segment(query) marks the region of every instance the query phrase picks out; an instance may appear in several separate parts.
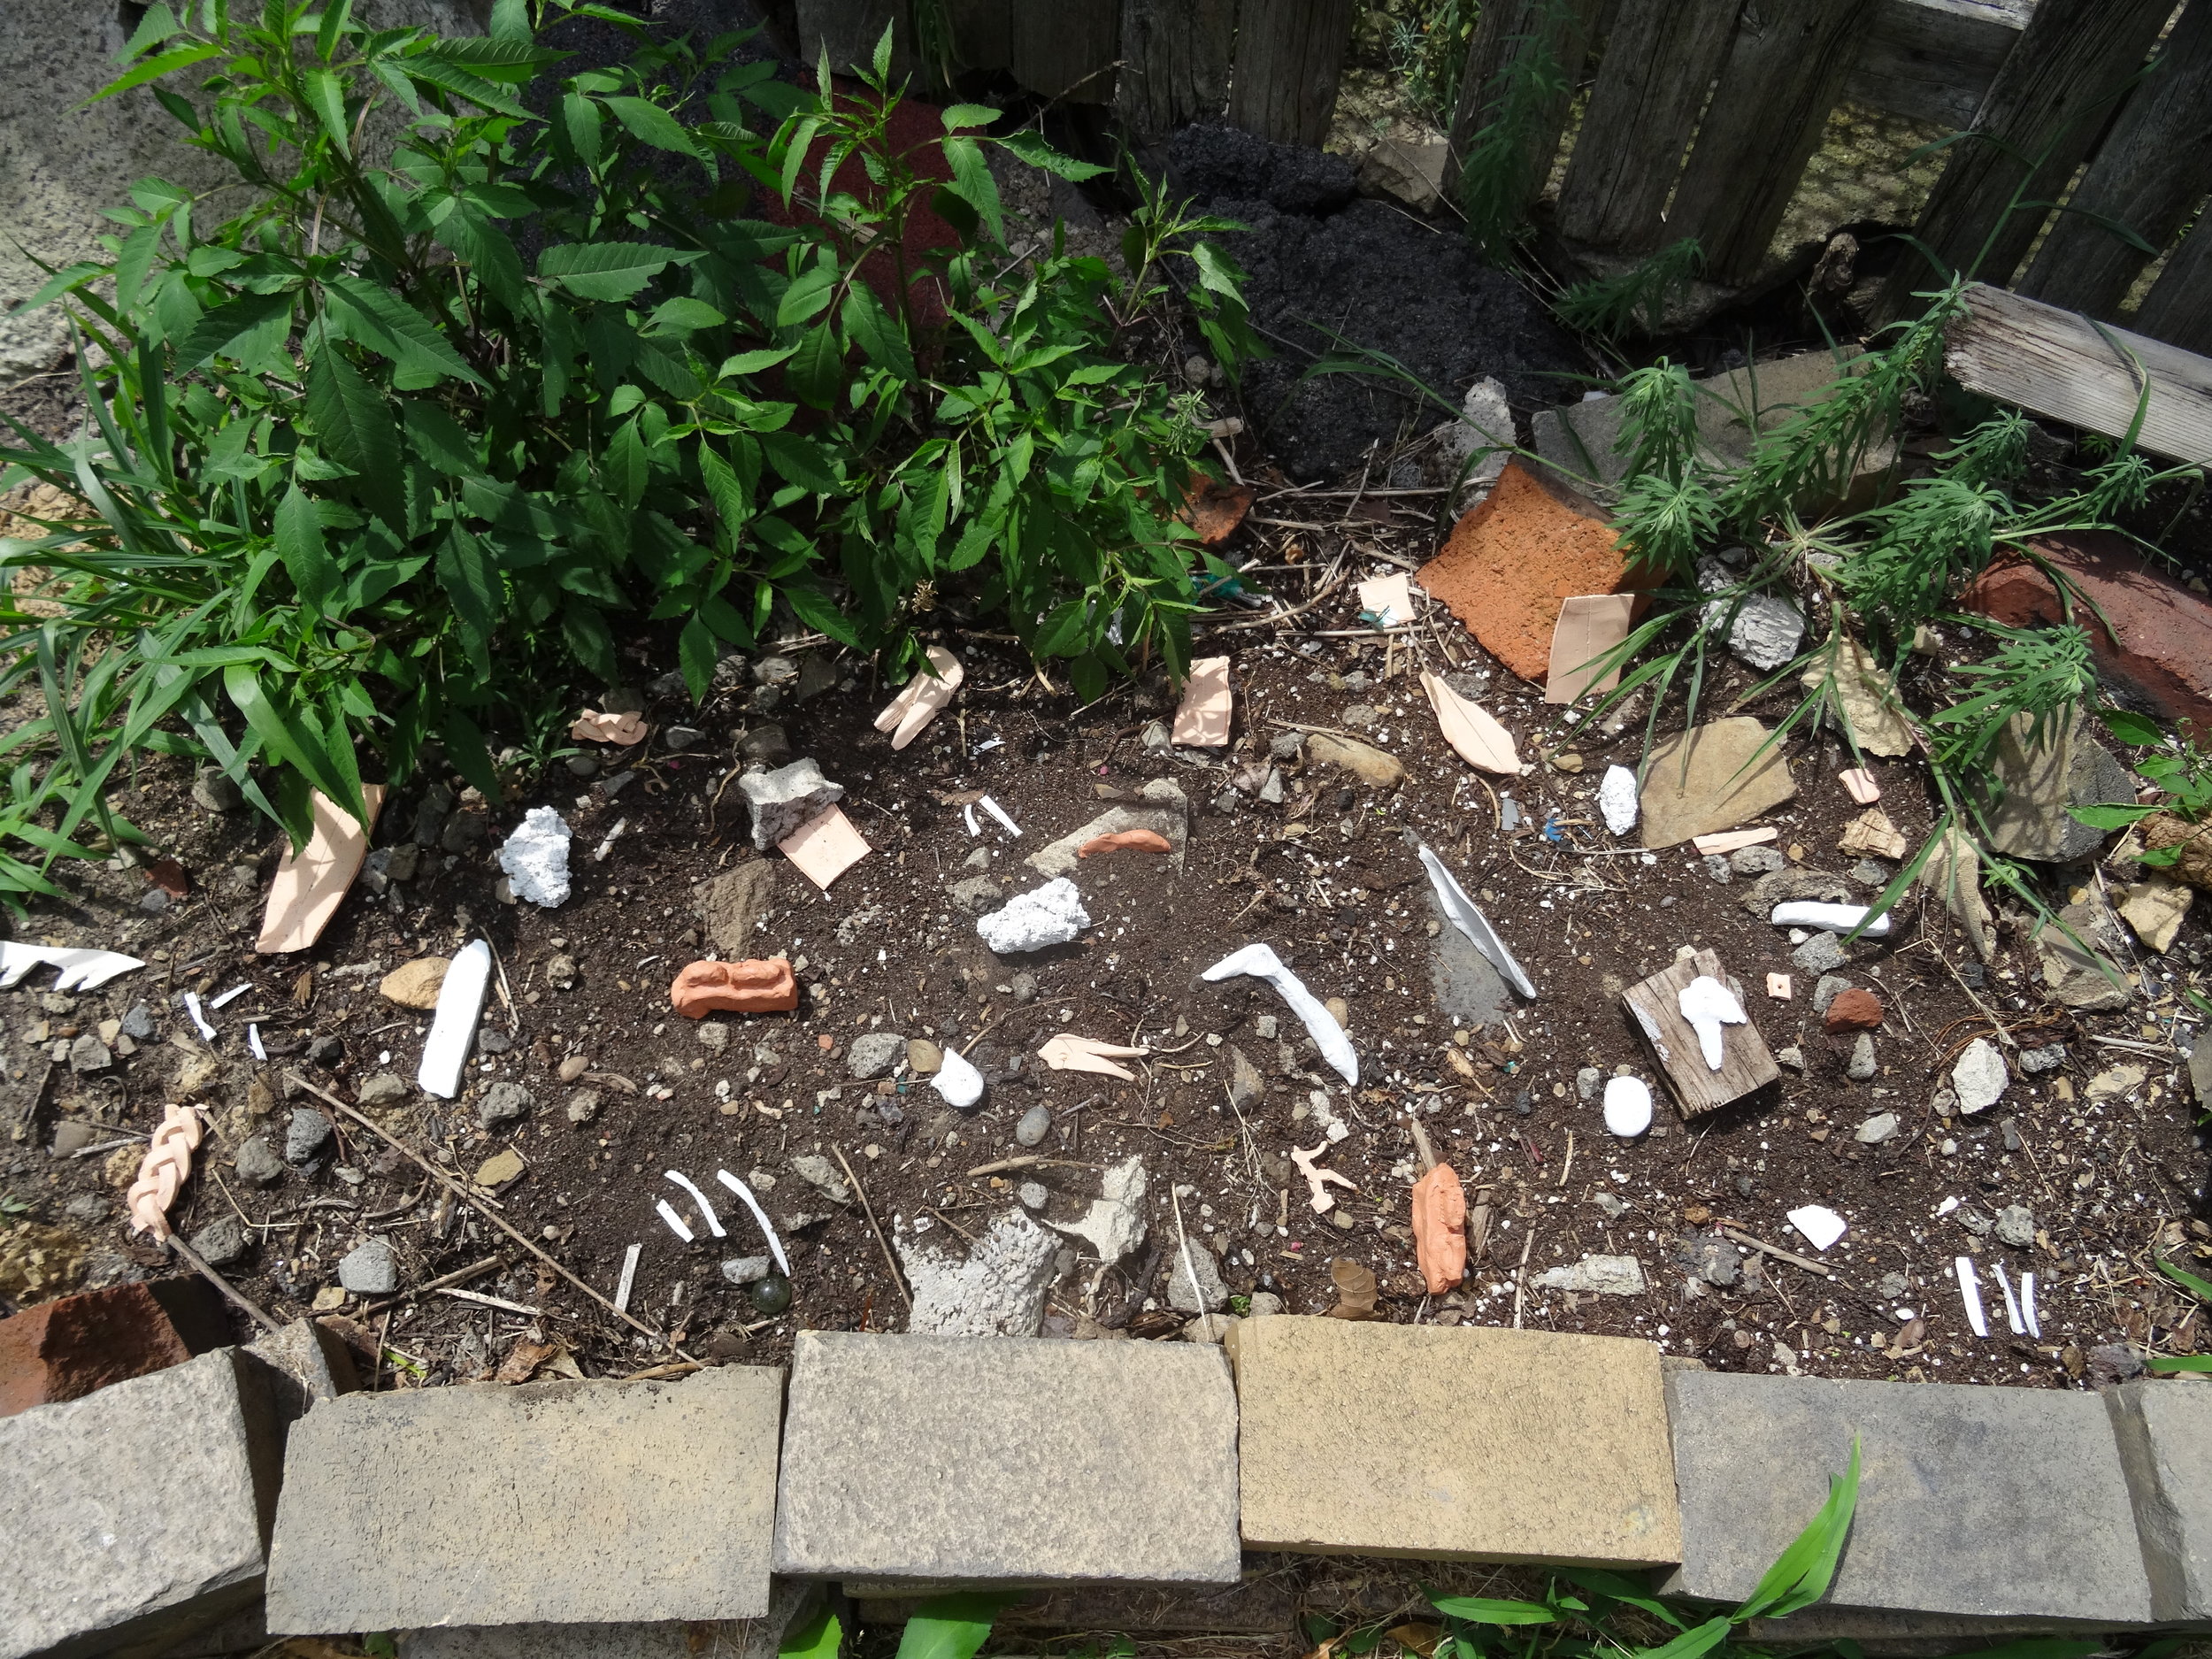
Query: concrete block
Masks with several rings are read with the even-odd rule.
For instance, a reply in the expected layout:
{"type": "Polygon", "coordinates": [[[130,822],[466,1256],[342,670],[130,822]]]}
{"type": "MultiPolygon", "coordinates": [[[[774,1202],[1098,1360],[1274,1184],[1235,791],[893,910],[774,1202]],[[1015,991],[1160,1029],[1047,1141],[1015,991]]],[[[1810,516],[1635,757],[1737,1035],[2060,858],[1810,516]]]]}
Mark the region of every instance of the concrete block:
{"type": "Polygon", "coordinates": [[[350,1349],[339,1335],[316,1320],[301,1318],[247,1345],[244,1351],[268,1367],[273,1393],[283,1418],[288,1422],[302,1417],[315,1402],[352,1392],[358,1385],[350,1349]]]}
{"type": "Polygon", "coordinates": [[[1248,1320],[1232,1333],[1240,1401],[1243,1539],[1253,1548],[1627,1567],[1675,1563],[1682,1551],[1657,1347],[1633,1340],[1497,1329],[1354,1323],[1317,1317],[1271,1316],[1248,1320]],[[1561,1479],[1562,1459],[1571,1457],[1573,1479],[1561,1479]]]}
{"type": "MultiPolygon", "coordinates": [[[[994,1632],[1113,1632],[1125,1634],[1287,1635],[1295,1629],[1299,1604],[1288,1557],[1256,1554],[1246,1565],[1241,1584],[1230,1587],[1077,1586],[1033,1592],[1001,1609],[994,1620],[994,1632]]],[[[856,1600],[861,1615],[869,1624],[884,1626],[901,1624],[921,1609],[926,1593],[856,1600]]],[[[847,1594],[855,1594],[855,1581],[847,1581],[847,1594]]]]}
{"type": "Polygon", "coordinates": [[[2001,1620],[2070,1620],[2109,1629],[2148,1620],[2152,1603],[2120,1457],[2104,1402],[2093,1395],[2026,1388],[1898,1384],[1686,1371],[1666,1377],[1686,1553],[1662,1593],[1729,1603],[1740,1601],[1825,1501],[1829,1476],[1845,1470],[1855,1434],[1862,1443],[1862,1478],[1856,1518],[1826,1606],[2001,1620]]]}
{"type": "Polygon", "coordinates": [[[769,1609],[763,1617],[741,1620],[609,1624],[525,1624],[495,1626],[472,1625],[417,1629],[396,1635],[397,1659],[774,1659],[787,1631],[820,1610],[826,1595],[821,1584],[780,1579],[772,1581],[769,1609]]]}
{"type": "Polygon", "coordinates": [[[37,1406],[79,1399],[111,1384],[180,1364],[191,1358],[191,1350],[147,1285],[134,1281],[45,1302],[0,1322],[0,1417],[37,1406]]]}
{"type": "Polygon", "coordinates": [[[0,1421],[0,1658],[154,1654],[226,1617],[256,1598],[262,1586],[280,1463],[273,1408],[260,1371],[234,1349],[221,1349],[69,1402],[41,1406],[0,1421]]]}
{"type": "Polygon", "coordinates": [[[802,1332],[795,1342],[777,1523],[775,1571],[795,1576],[924,1581],[935,1588],[1095,1583],[1233,1585],[1239,1581],[1235,1398],[1223,1356],[1203,1346],[802,1332]]]}
{"type": "Polygon", "coordinates": [[[517,1386],[472,1385],[383,1394],[348,1394],[321,1403],[291,1429],[270,1565],[267,1619],[272,1634],[351,1632],[445,1624],[646,1623],[763,1617],[770,1608],[768,1570],[782,1373],[779,1369],[729,1366],[669,1382],[564,1381],[517,1386]]]}
{"type": "Polygon", "coordinates": [[[2114,1428],[2151,1588],[2153,1617],[2162,1623],[2186,1623],[2212,1629],[2212,1386],[2147,1379],[2126,1383],[2103,1395],[2114,1428]]]}

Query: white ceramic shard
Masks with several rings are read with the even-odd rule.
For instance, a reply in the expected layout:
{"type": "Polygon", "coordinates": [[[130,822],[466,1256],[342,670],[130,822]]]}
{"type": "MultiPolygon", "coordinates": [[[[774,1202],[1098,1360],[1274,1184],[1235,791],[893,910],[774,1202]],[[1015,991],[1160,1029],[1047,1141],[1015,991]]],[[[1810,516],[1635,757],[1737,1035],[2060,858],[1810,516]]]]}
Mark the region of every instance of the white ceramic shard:
{"type": "Polygon", "coordinates": [[[1203,972],[1202,978],[1211,982],[1243,973],[1267,979],[1307,1026],[1323,1056],[1348,1084],[1358,1083],[1358,1057],[1345,1033],[1321,1002],[1314,998],[1300,979],[1286,966],[1270,946],[1256,942],[1231,954],[1203,972]]]}
{"type": "Polygon", "coordinates": [[[1718,1072],[1723,1067],[1724,1052],[1723,1025],[1747,1024],[1747,1016],[1731,989],[1709,975],[1699,975],[1678,994],[1679,1013],[1699,1035],[1701,1050],[1709,1070],[1718,1072]]]}
{"type": "Polygon", "coordinates": [[[1810,1242],[1816,1250],[1824,1252],[1834,1245],[1847,1231],[1847,1224],[1837,1212],[1824,1206],[1809,1205],[1789,1211],[1786,1217],[1792,1226],[1810,1242]]]}
{"type": "Polygon", "coordinates": [[[706,1194],[682,1172],[673,1170],[664,1171],[665,1179],[680,1186],[694,1199],[712,1236],[718,1239],[726,1237],[726,1231],[706,1194]]]}
{"type": "Polygon", "coordinates": [[[457,954],[450,961],[437,1001],[431,1030],[425,1043],[418,1073],[418,1085],[426,1091],[449,1100],[459,1092],[461,1076],[470,1053],[490,978],[493,959],[488,941],[478,939],[457,954]]]}
{"type": "Polygon", "coordinates": [[[1878,938],[1886,936],[1891,930],[1891,917],[1887,911],[1868,922],[1871,907],[1806,901],[1793,901],[1776,905],[1770,917],[1774,926],[1804,927],[1842,933],[1861,928],[1863,937],[1878,938]]]}
{"type": "Polygon", "coordinates": [[[965,1110],[976,1106],[984,1094],[984,1080],[979,1071],[960,1053],[949,1046],[943,1048],[940,1068],[931,1084],[946,1102],[957,1109],[965,1110]]]}
{"type": "Polygon", "coordinates": [[[740,1178],[725,1169],[718,1171],[717,1179],[739,1197],[751,1212],[759,1225],[781,1272],[788,1279],[790,1272],[789,1263],[780,1240],[749,1187],[740,1178]]]}
{"type": "Polygon", "coordinates": [[[988,794],[981,796],[977,803],[1011,834],[1018,838],[1021,835],[1021,830],[1012,818],[988,794]]]}
{"type": "Polygon", "coordinates": [[[12,941],[0,942],[0,988],[13,988],[33,969],[44,964],[59,969],[54,989],[58,991],[93,990],[124,973],[145,966],[144,961],[112,951],[93,949],[68,949],[37,946],[12,941]]]}
{"type": "Polygon", "coordinates": [[[2028,1334],[2023,1319],[2022,1310],[2003,1263],[2001,1259],[1993,1264],[2005,1303],[2008,1323],[2013,1334],[2028,1334]]]}
{"type": "Polygon", "coordinates": [[[1986,1338],[1989,1333],[1977,1273],[1972,1260],[1962,1255],[1955,1259],[1955,1271],[1970,1325],[1977,1338],[1986,1338]]]}
{"type": "Polygon", "coordinates": [[[952,653],[941,646],[931,646],[926,652],[929,670],[918,672],[875,719],[875,730],[891,733],[891,747],[895,752],[907,747],[949,702],[964,680],[964,668],[952,653]]]}
{"type": "Polygon", "coordinates": [[[682,1242],[688,1244],[695,1241],[695,1234],[674,1209],[664,1199],[656,1200],[656,1210],[663,1220],[682,1242]]]}
{"type": "Polygon", "coordinates": [[[639,1243],[633,1243],[627,1248],[613,1300],[614,1310],[618,1315],[626,1312],[634,1282],[636,1271],[641,1254],[642,1246],[639,1243]]]}
{"type": "Polygon", "coordinates": [[[1649,1087],[1637,1078],[1616,1076],[1606,1082],[1603,1097],[1603,1116],[1609,1132],[1624,1138],[1634,1138],[1649,1129],[1654,1115],[1653,1099],[1649,1087]]]}
{"type": "Polygon", "coordinates": [[[1417,848],[1441,905],[1448,918],[1521,995],[1533,1001],[1537,995],[1536,989],[1494,929],[1434,852],[1424,843],[1417,848]]]}
{"type": "Polygon", "coordinates": [[[2036,1275],[2032,1272],[2023,1273],[2020,1293],[2023,1319],[2029,1335],[2039,1340],[2041,1334],[2036,1304],[2036,1275]]]}
{"type": "Polygon", "coordinates": [[[219,1034],[218,1031],[206,1018],[203,1010],[201,1000],[196,993],[185,992],[183,999],[187,1012],[202,1038],[211,1042],[216,1040],[219,1034]]]}

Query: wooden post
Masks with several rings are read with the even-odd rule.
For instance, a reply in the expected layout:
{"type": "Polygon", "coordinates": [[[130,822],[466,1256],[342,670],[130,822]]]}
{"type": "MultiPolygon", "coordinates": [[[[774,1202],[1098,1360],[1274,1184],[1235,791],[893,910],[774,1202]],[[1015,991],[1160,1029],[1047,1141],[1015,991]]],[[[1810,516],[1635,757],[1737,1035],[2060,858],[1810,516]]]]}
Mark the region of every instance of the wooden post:
{"type": "Polygon", "coordinates": [[[1595,0],[1488,0],[1482,9],[1472,37],[1449,135],[1446,194],[1457,200],[1460,178],[1479,134],[1504,117],[1517,121],[1511,165],[1518,170],[1512,197],[1520,207],[1533,202],[1545,188],[1588,48],[1595,0]],[[1509,76],[1517,69],[1521,74],[1550,73],[1559,84],[1547,95],[1531,85],[1522,96],[1525,103],[1508,118],[1509,76]]]}
{"type": "Polygon", "coordinates": [[[2172,30],[2146,78],[2131,95],[2069,204],[2075,210],[2055,219],[2018,291],[2053,304],[2108,320],[2115,317],[2133,282],[2150,259],[2085,215],[2093,214],[2131,227],[2154,247],[2163,248],[2212,187],[2212,0],[2193,0],[2172,30]]]}
{"type": "Polygon", "coordinates": [[[1010,69],[1012,59],[1013,0],[943,0],[943,15],[949,35],[952,52],[958,67],[983,71],[1010,69]]]}
{"type": "Polygon", "coordinates": [[[1061,0],[1047,6],[1033,0],[1017,0],[1011,8],[1011,69],[1017,80],[1025,88],[1056,102],[1108,104],[1113,101],[1120,43],[1119,0],[1061,0]]]}
{"type": "Polygon", "coordinates": [[[2174,0],[2039,0],[2027,27],[1994,79],[1972,127],[2001,141],[2003,145],[1971,139],[1957,142],[1916,228],[1916,238],[1940,264],[1934,267],[1909,245],[1878,303],[1878,320],[1917,312],[1913,295],[1961,273],[2001,286],[2008,282],[2046,216],[2046,210],[2008,211],[2013,203],[2054,200],[2085,156],[2173,9],[2174,0]],[[2035,163],[2032,173],[2016,155],[2035,163]]]}
{"type": "Polygon", "coordinates": [[[1147,137],[1164,134],[1196,119],[1220,114],[1226,102],[1235,38],[1237,0],[1124,0],[1121,22],[1121,68],[1117,101],[1124,122],[1135,132],[1147,137]]]}
{"type": "Polygon", "coordinates": [[[1694,236],[1703,246],[1707,278],[1724,284],[1748,280],[1758,269],[1853,66],[1878,0],[1802,0],[1786,6],[1763,0],[1745,8],[1726,63],[1667,218],[1667,237],[1694,236]]]}
{"type": "Polygon", "coordinates": [[[2212,214],[2205,214],[2173,253],[2131,322],[2137,332],[2193,352],[2212,357],[2212,214]]]}
{"type": "Polygon", "coordinates": [[[1778,1081],[1780,1071],[1760,1031],[1748,1018],[1752,1010],[1716,953],[1708,948],[1684,957],[1623,993],[1623,1002],[1646,1036],[1686,1118],[1716,1110],[1778,1081]],[[1698,1033],[1680,1012],[1679,994],[1700,976],[1710,977],[1734,993],[1747,1020],[1722,1026],[1722,1064],[1717,1070],[1705,1060],[1698,1033]]]}
{"type": "Polygon", "coordinates": [[[1655,246],[1663,229],[1663,211],[1677,175],[1683,150],[1725,55],[1737,16],[1739,0],[1622,0],[1562,188],[1558,225],[1568,240],[1608,251],[1632,251],[1655,246]]]}
{"type": "Polygon", "coordinates": [[[1328,134],[1342,65],[1349,43],[1359,0],[1240,0],[1228,119],[1232,124],[1271,141],[1318,148],[1328,134]]]}
{"type": "Polygon", "coordinates": [[[2033,0],[1886,0],[1876,13],[1843,95],[1855,102],[1955,130],[1965,130],[2032,13],[2033,0]]]}
{"type": "Polygon", "coordinates": [[[797,0],[796,16],[801,57],[807,83],[811,87],[813,73],[826,50],[833,73],[841,73],[871,66],[873,51],[886,27],[895,24],[893,60],[894,81],[912,71],[911,38],[905,6],[901,0],[797,0]]]}

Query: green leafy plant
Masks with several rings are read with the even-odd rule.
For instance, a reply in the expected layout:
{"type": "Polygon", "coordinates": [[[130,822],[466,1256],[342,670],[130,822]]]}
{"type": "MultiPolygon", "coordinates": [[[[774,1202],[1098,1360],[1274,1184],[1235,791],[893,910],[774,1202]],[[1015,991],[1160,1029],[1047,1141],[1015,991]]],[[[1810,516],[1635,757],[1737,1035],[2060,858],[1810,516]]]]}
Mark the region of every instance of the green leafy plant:
{"type": "MultiPolygon", "coordinates": [[[[2193,826],[2212,818],[2212,761],[2192,738],[2169,733],[2147,718],[2126,710],[2109,709],[2100,711],[2102,722],[2116,738],[2137,750],[2133,768],[2164,794],[2164,801],[2149,804],[2081,806],[2069,809],[2075,819],[2102,831],[2127,827],[2157,813],[2170,812],[2193,826]]],[[[2141,852],[2139,860],[2148,866],[2170,867],[2180,860],[2185,845],[2179,843],[2141,852]]]]}
{"type": "MultiPolygon", "coordinates": [[[[1553,113],[1572,88],[1571,69],[1561,63],[1553,42],[1575,31],[1570,19],[1574,0],[1546,0],[1527,34],[1505,42],[1511,49],[1494,80],[1482,122],[1464,141],[1454,196],[1473,242],[1489,261],[1503,264],[1528,234],[1527,211],[1544,187],[1551,156],[1536,153],[1538,142],[1546,132],[1556,134],[1553,113]]],[[[1464,48],[1458,59],[1463,72],[1464,48]]]]}
{"type": "Polygon", "coordinates": [[[1411,15],[1391,19],[1390,57],[1408,102],[1441,128],[1449,125],[1464,69],[1470,42],[1479,14],[1479,0],[1430,0],[1411,15]]]}
{"type": "MultiPolygon", "coordinates": [[[[2212,1308],[2212,1283],[2176,1265],[2162,1256],[2154,1258],[2161,1272],[2186,1291],[2206,1307],[2212,1308]]],[[[2161,1355],[2149,1356],[2146,1363],[2150,1370],[2169,1373],[2189,1371],[2204,1372],[2212,1371],[2212,1355],[2161,1355]]]]}
{"type": "Polygon", "coordinates": [[[1615,275],[1590,279],[1568,288],[1553,304],[1561,322],[1579,331],[1614,340],[1633,333],[1657,334],[1661,329],[1669,305],[1686,293],[1704,267],[1704,253],[1696,238],[1682,238],[1615,275]]]}

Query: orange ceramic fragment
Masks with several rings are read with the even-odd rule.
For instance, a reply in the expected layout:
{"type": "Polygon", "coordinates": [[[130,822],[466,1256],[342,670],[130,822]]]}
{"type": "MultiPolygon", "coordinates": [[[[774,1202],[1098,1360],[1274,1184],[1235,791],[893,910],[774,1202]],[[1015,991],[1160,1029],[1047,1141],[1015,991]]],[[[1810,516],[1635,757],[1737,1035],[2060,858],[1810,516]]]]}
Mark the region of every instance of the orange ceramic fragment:
{"type": "Polygon", "coordinates": [[[572,725],[569,734],[575,741],[602,741],[624,746],[633,745],[644,740],[650,729],[642,717],[634,712],[605,712],[586,708],[572,725]]]}
{"type": "Polygon", "coordinates": [[[1456,1288],[1466,1272],[1465,1198],[1458,1179],[1448,1164],[1438,1164],[1414,1184],[1410,1195],[1411,1224],[1417,1248],[1417,1260],[1430,1294],[1440,1294],[1456,1288]]]}
{"type": "Polygon", "coordinates": [[[1193,475],[1181,517],[1198,533],[1202,544],[1210,549],[1222,546],[1240,526],[1255,501],[1255,492],[1248,487],[1225,485],[1201,472],[1193,475]]]}
{"type": "Polygon", "coordinates": [[[1153,831],[1143,829],[1132,829],[1097,836],[1083,843],[1078,849],[1079,858],[1087,857],[1094,854],[1126,849],[1162,853],[1172,853],[1172,846],[1164,837],[1153,831]]]}
{"type": "Polygon", "coordinates": [[[671,987],[671,1000],[676,1012],[696,1020],[711,1012],[777,1012],[795,1010],[798,998],[794,972],[788,960],[778,958],[734,962],[709,960],[692,963],[679,973],[671,987]]]}

